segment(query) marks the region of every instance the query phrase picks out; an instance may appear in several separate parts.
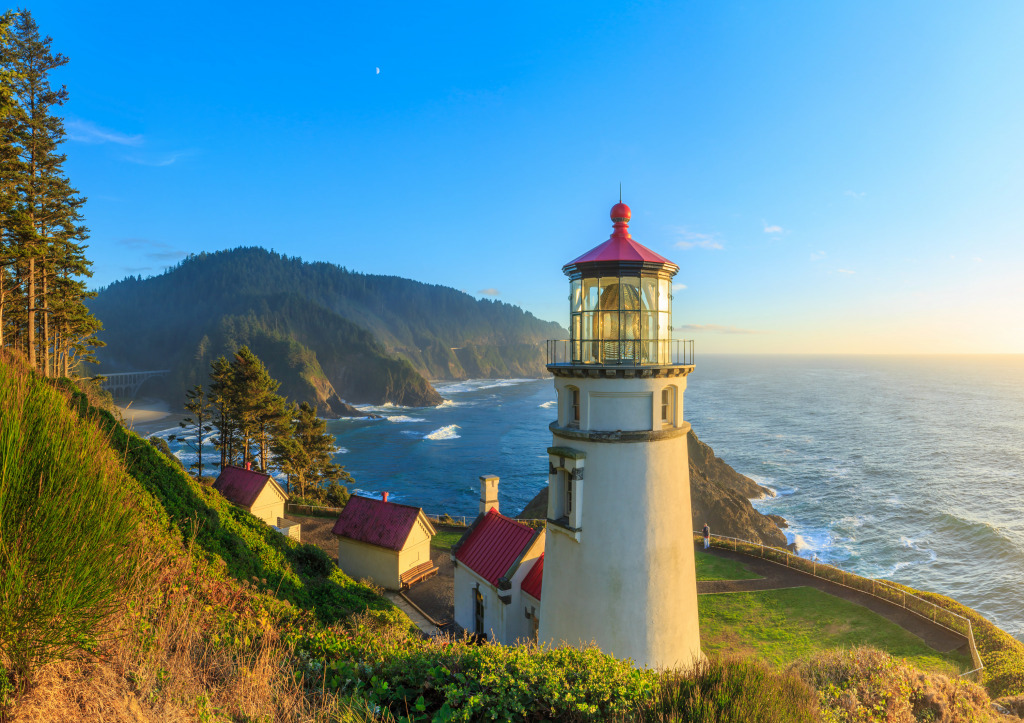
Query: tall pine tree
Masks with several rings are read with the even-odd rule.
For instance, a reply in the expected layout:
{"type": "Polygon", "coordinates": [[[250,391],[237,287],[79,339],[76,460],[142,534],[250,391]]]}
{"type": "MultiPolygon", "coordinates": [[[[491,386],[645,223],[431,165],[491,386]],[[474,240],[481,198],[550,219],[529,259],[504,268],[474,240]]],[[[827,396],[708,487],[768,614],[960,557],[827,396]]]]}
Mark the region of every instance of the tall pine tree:
{"type": "Polygon", "coordinates": [[[67,88],[51,86],[50,73],[68,63],[68,58],[51,50],[51,38],[42,36],[29,11],[19,11],[15,16],[8,43],[2,49],[0,65],[11,79],[13,106],[8,116],[2,120],[0,163],[0,192],[6,193],[0,253],[0,304],[12,313],[0,317],[2,344],[23,349],[32,367],[49,376],[69,373],[74,363],[89,355],[99,323],[88,312],[83,301],[91,296],[78,277],[91,276],[90,263],[85,257],[83,242],[89,237],[81,213],[85,200],[72,185],[62,169],[67,157],[59,150],[66,137],[62,118],[54,113],[68,98],[67,88]]]}

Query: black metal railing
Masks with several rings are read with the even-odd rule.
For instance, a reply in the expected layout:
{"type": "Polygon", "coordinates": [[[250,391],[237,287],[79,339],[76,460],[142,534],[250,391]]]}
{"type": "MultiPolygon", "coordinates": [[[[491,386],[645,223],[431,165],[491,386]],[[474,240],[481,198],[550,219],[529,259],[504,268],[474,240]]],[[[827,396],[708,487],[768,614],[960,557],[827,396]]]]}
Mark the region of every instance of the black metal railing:
{"type": "Polygon", "coordinates": [[[619,367],[692,366],[694,362],[694,351],[693,340],[671,339],[565,339],[547,341],[546,366],[569,366],[586,365],[619,367]]]}

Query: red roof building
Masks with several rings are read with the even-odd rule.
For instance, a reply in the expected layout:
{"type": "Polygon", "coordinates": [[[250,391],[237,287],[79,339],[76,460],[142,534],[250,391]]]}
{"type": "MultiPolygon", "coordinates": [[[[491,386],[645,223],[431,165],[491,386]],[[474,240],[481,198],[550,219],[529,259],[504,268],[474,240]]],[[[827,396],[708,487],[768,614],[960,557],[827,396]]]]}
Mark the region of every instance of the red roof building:
{"type": "MultiPolygon", "coordinates": [[[[455,620],[459,626],[473,634],[507,644],[537,638],[537,600],[522,595],[524,579],[538,567],[536,560],[543,554],[545,533],[501,514],[492,508],[479,516],[463,537],[452,549],[454,568],[455,620]]],[[[535,590],[539,596],[539,581],[535,590]]]]}
{"type": "Polygon", "coordinates": [[[270,525],[280,527],[285,514],[285,507],[288,497],[277,482],[267,473],[231,466],[225,466],[212,486],[230,502],[248,511],[270,525]]]}
{"type": "Polygon", "coordinates": [[[354,495],[352,495],[332,529],[333,534],[346,537],[353,540],[394,550],[401,550],[422,512],[421,508],[354,495]]]}
{"type": "Polygon", "coordinates": [[[520,522],[506,517],[491,508],[474,526],[455,551],[456,560],[493,585],[498,585],[499,581],[506,576],[538,534],[535,530],[520,522]]]}
{"type": "Polygon", "coordinates": [[[244,507],[250,507],[264,490],[268,482],[272,482],[272,478],[269,474],[228,465],[224,467],[212,486],[232,503],[244,507]]]}
{"type": "Polygon", "coordinates": [[[531,596],[539,601],[541,597],[543,577],[544,555],[541,554],[523,580],[521,587],[523,592],[531,596]]]}
{"type": "Polygon", "coordinates": [[[368,578],[387,589],[401,589],[438,572],[430,557],[430,541],[437,531],[420,508],[388,501],[352,495],[331,531],[338,537],[338,565],[347,574],[355,579],[368,578]]]}

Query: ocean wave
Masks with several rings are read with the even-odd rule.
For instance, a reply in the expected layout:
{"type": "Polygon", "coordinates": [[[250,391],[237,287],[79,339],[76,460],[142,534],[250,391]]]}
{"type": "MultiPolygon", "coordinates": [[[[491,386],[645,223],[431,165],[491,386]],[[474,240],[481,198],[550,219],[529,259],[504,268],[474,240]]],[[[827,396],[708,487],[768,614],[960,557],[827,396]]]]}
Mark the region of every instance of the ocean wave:
{"type": "Polygon", "coordinates": [[[535,379],[476,379],[459,382],[455,382],[443,384],[435,384],[435,388],[440,392],[442,391],[447,394],[454,394],[505,387],[531,382],[539,381],[535,379]]]}
{"type": "Polygon", "coordinates": [[[349,453],[349,449],[340,446],[336,446],[334,454],[347,454],[349,453]]]}
{"type": "Polygon", "coordinates": [[[441,404],[437,405],[437,409],[444,408],[448,408],[465,406],[468,403],[464,402],[458,402],[449,399],[445,399],[441,404]]]}
{"type": "Polygon", "coordinates": [[[451,424],[453,425],[447,425],[424,435],[424,439],[434,441],[455,439],[459,439],[460,435],[456,432],[461,428],[457,425],[451,424]]]}
{"type": "Polygon", "coordinates": [[[551,400],[538,405],[541,409],[542,408],[548,409],[553,407],[557,404],[557,400],[551,400]]]}
{"type": "Polygon", "coordinates": [[[428,420],[421,417],[415,417],[404,415],[397,415],[393,416],[386,416],[385,419],[390,422],[397,423],[424,422],[428,420]]]}

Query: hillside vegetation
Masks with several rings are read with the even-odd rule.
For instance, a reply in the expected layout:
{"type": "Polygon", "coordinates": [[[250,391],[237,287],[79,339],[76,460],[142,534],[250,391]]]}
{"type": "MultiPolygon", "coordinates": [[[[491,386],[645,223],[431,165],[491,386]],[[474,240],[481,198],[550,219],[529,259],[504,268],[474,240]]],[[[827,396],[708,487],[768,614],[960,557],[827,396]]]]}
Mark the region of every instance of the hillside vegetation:
{"type": "Polygon", "coordinates": [[[427,406],[441,403],[441,398],[425,379],[454,379],[487,377],[536,376],[544,375],[543,341],[567,335],[559,325],[539,320],[515,306],[496,301],[479,300],[453,289],[395,277],[359,274],[328,263],[308,263],[258,248],[237,249],[193,256],[159,276],[143,279],[130,277],[102,289],[88,307],[104,323],[100,338],[108,345],[98,355],[102,372],[171,368],[166,393],[176,402],[187,388],[201,381],[212,360],[246,345],[262,358],[273,376],[282,382],[281,393],[293,401],[319,404],[322,411],[340,411],[340,402],[427,406]]]}
{"type": "Polygon", "coordinates": [[[990,720],[985,693],[978,686],[925,675],[876,650],[815,659],[783,672],[751,660],[714,659],[686,671],[641,671],[592,649],[545,649],[472,644],[469,640],[427,640],[414,633],[404,616],[368,587],[346,577],[318,549],[287,539],[193,480],[152,445],[129,432],[67,382],[52,383],[0,360],[0,531],[0,568],[5,575],[0,593],[0,705],[5,720],[234,721],[672,720],[677,721],[990,720]],[[56,606],[21,582],[28,579],[48,584],[60,602],[56,606]],[[54,515],[64,505],[63,525],[54,515]],[[66,575],[69,565],[83,574],[66,575]]]}

